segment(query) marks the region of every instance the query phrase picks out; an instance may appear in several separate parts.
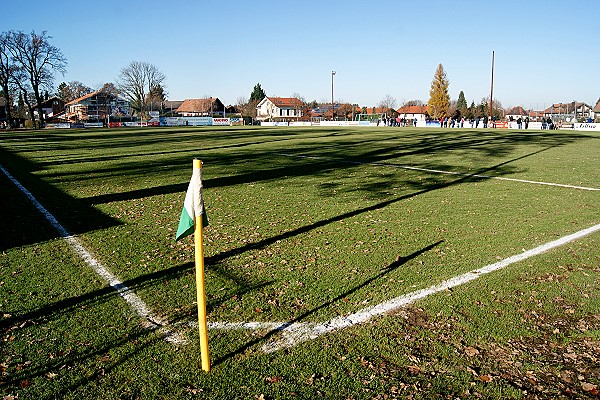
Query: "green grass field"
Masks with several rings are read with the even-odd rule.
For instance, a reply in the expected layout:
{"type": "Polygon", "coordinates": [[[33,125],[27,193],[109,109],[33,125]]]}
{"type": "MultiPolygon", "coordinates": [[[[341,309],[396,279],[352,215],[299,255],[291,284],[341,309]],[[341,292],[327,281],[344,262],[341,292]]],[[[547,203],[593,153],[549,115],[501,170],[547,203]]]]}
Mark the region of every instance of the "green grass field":
{"type": "Polygon", "coordinates": [[[600,223],[600,136],[596,133],[561,131],[453,130],[397,128],[204,128],[0,132],[0,165],[32,193],[49,212],[174,331],[186,339],[183,343],[168,342],[162,329],[148,329],[130,305],[89,267],[5,175],[0,172],[0,330],[2,334],[0,382],[4,399],[214,399],[557,398],[595,398],[600,392],[600,232],[591,234],[452,289],[433,294],[412,305],[268,354],[263,347],[280,339],[282,332],[260,325],[255,329],[210,329],[211,373],[201,372],[198,334],[192,236],[175,243],[174,236],[195,157],[203,160],[204,196],[210,224],[204,231],[208,318],[210,323],[324,323],[488,265],[600,223]]]}

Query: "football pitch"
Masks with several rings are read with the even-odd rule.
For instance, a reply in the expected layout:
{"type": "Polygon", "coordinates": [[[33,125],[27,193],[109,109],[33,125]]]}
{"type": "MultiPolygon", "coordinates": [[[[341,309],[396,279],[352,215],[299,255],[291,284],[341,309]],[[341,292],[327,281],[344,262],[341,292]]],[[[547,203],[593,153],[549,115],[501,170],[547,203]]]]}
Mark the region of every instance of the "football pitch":
{"type": "Polygon", "coordinates": [[[0,354],[0,381],[5,399],[67,399],[230,399],[514,398],[596,397],[600,390],[600,166],[600,134],[570,131],[374,128],[199,127],[175,128],[0,132],[0,322],[3,344],[0,354]],[[206,285],[211,373],[201,372],[197,321],[193,238],[173,241],[191,172],[193,157],[203,160],[204,199],[210,224],[204,231],[206,285]]]}

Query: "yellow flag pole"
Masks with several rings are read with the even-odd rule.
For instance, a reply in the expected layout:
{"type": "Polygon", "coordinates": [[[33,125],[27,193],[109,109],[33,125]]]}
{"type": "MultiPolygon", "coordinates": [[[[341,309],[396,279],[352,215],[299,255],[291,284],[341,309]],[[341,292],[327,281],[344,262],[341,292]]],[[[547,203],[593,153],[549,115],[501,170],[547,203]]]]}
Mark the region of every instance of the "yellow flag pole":
{"type": "MultiPolygon", "coordinates": [[[[206,303],[204,271],[203,227],[202,216],[195,216],[195,223],[194,237],[195,249],[196,286],[197,290],[198,320],[201,354],[202,370],[206,372],[210,372],[210,364],[208,342],[208,332],[206,312],[206,303]]],[[[202,162],[198,159],[193,159],[193,169],[202,169],[202,162]]]]}

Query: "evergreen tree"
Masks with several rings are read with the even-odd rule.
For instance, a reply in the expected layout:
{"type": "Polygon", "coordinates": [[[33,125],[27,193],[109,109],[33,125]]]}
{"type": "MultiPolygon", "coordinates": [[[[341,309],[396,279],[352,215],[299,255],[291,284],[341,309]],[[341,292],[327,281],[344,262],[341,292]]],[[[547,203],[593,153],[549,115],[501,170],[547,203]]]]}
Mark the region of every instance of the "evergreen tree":
{"type": "Polygon", "coordinates": [[[475,118],[477,115],[476,106],[473,100],[472,102],[469,108],[468,107],[468,112],[467,114],[468,118],[475,118]]]}
{"type": "Polygon", "coordinates": [[[18,117],[20,118],[24,118],[25,112],[25,104],[22,92],[19,92],[19,97],[17,106],[18,108],[18,117]]]}
{"type": "Polygon", "coordinates": [[[463,92],[462,90],[459,94],[458,99],[456,104],[456,108],[461,111],[462,114],[464,115],[467,108],[467,103],[463,92]]]}
{"type": "Polygon", "coordinates": [[[254,87],[254,88],[250,96],[250,100],[248,101],[252,102],[254,101],[259,102],[266,97],[266,95],[259,82],[254,87]]]}
{"type": "Polygon", "coordinates": [[[68,86],[66,82],[61,82],[59,86],[57,88],[56,96],[64,100],[69,97],[68,90],[68,86]]]}
{"type": "Polygon", "coordinates": [[[68,84],[63,82],[58,86],[57,91],[57,96],[66,102],[69,102],[92,92],[93,90],[89,87],[78,81],[70,81],[68,84]]]}
{"type": "Polygon", "coordinates": [[[447,116],[448,111],[450,104],[450,100],[448,92],[449,82],[442,65],[443,64],[439,64],[434,75],[431,85],[430,94],[430,98],[428,102],[428,111],[429,115],[436,119],[447,116]]]}

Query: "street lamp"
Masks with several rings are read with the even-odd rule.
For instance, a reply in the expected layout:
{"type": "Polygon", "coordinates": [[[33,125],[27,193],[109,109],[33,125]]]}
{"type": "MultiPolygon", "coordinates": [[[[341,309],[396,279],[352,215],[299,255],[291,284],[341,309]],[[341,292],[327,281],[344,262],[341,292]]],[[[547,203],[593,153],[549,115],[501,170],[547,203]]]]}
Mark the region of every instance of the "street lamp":
{"type": "Polygon", "coordinates": [[[332,86],[331,90],[332,96],[332,120],[335,120],[335,116],[334,101],[334,76],[336,73],[336,71],[332,71],[331,74],[332,78],[331,79],[332,86]]]}

